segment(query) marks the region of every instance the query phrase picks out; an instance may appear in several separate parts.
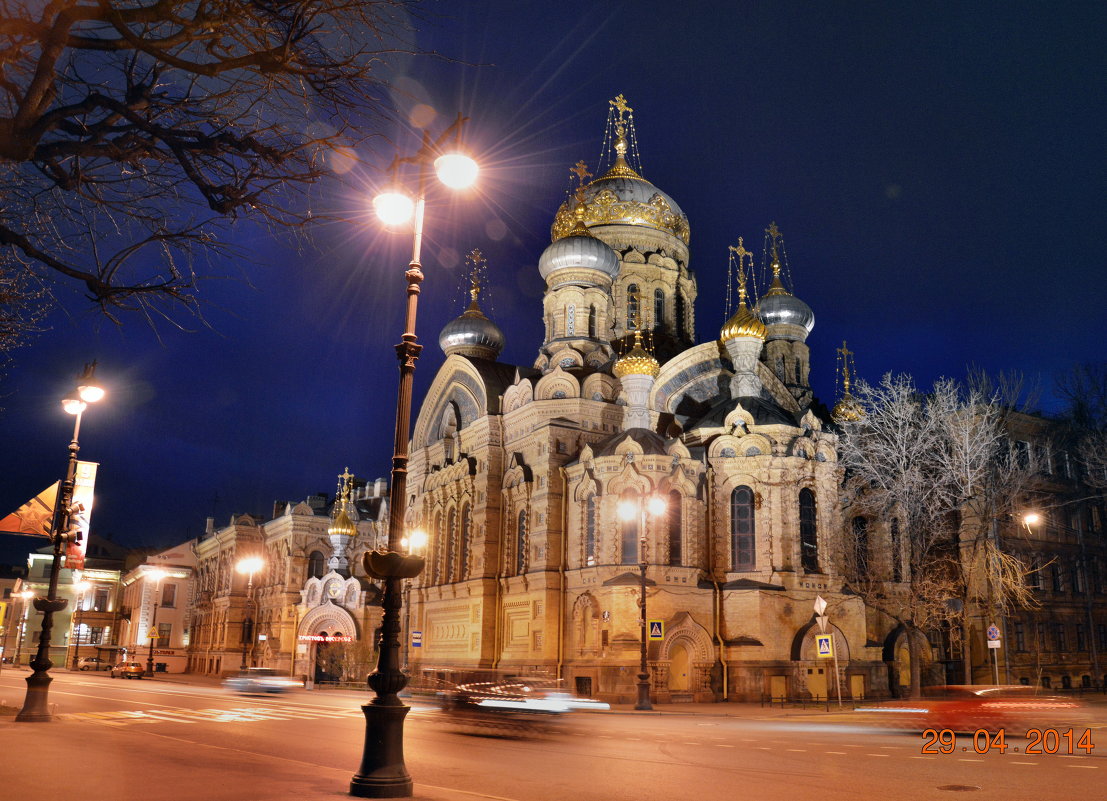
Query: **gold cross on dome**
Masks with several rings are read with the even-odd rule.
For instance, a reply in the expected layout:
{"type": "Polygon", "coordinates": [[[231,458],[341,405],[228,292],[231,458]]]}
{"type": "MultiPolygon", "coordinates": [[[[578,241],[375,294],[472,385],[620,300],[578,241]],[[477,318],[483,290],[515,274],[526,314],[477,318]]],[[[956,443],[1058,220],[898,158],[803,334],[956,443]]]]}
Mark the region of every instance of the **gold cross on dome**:
{"type": "Polygon", "coordinates": [[[740,263],[747,255],[752,260],[752,252],[744,248],[744,241],[743,237],[739,237],[739,243],[737,247],[733,246],[729,246],[729,250],[736,255],[737,255],[740,263]]]}
{"type": "Polygon", "coordinates": [[[614,100],[609,101],[609,105],[615,108],[619,113],[618,118],[620,122],[623,121],[624,114],[631,113],[634,111],[627,103],[624,95],[620,93],[614,100]]]}
{"type": "Polygon", "coordinates": [[[343,480],[344,483],[347,483],[354,477],[353,474],[349,473],[348,467],[345,467],[343,473],[339,475],[339,478],[343,480]]]}
{"type": "Polygon", "coordinates": [[[576,163],[573,167],[569,168],[569,171],[577,176],[580,185],[583,185],[586,179],[592,177],[592,174],[587,169],[586,163],[582,160],[576,163]]]}
{"type": "Polygon", "coordinates": [[[765,229],[765,233],[769,234],[775,244],[776,240],[780,238],[781,233],[774,220],[770,225],[769,228],[765,229]]]}

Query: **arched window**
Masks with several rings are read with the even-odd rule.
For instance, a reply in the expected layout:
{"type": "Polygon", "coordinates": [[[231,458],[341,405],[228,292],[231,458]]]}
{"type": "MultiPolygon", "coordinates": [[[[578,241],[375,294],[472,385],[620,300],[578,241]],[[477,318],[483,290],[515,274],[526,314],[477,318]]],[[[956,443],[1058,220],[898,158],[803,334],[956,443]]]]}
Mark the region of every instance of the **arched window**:
{"type": "MultiPolygon", "coordinates": [[[[620,532],[620,564],[636,564],[638,560],[639,534],[639,515],[635,513],[630,520],[620,520],[621,525],[620,532]]],[[[638,495],[632,491],[626,491],[621,498],[621,502],[638,503],[638,495]]]]}
{"type": "Polygon", "coordinates": [[[669,566],[682,566],[682,497],[680,493],[674,490],[669,493],[667,509],[669,558],[669,566]]]}
{"type": "Polygon", "coordinates": [[[678,291],[675,298],[676,316],[676,321],[677,337],[684,337],[686,334],[686,307],[684,297],[678,291]]]}
{"type": "Polygon", "coordinates": [[[747,486],[740,486],[733,490],[731,498],[731,557],[732,569],[738,571],[754,570],[756,565],[755,550],[755,532],[754,499],[753,491],[747,486]]]}
{"type": "Polygon", "coordinates": [[[462,508],[461,519],[461,527],[459,540],[459,579],[464,581],[468,576],[468,568],[471,534],[471,507],[467,504],[462,508]]]}
{"type": "Polygon", "coordinates": [[[590,494],[587,499],[586,503],[585,524],[585,564],[591,566],[597,564],[596,553],[596,507],[595,496],[590,494]]]}
{"type": "Polygon", "coordinates": [[[637,326],[639,321],[638,316],[640,310],[638,297],[639,289],[638,284],[629,284],[626,290],[627,302],[627,311],[625,325],[626,331],[633,331],[637,326]]]}
{"type": "Polygon", "coordinates": [[[521,510],[518,515],[517,522],[515,558],[516,575],[521,575],[525,572],[526,562],[527,534],[527,514],[526,510],[521,510]]]}
{"type": "Polygon", "coordinates": [[[652,323],[655,328],[660,328],[664,322],[664,307],[665,297],[663,289],[657,288],[654,293],[654,315],[652,323]]]}
{"type": "Polygon", "coordinates": [[[854,542],[854,576],[861,577],[868,573],[869,565],[869,547],[868,520],[860,515],[852,519],[852,530],[854,542]]]}
{"type": "Polygon", "coordinates": [[[446,583],[452,582],[455,578],[454,573],[455,540],[456,524],[456,510],[452,508],[448,511],[446,531],[444,537],[445,555],[445,569],[443,578],[446,583]]]}
{"type": "Polygon", "coordinates": [[[433,548],[431,557],[433,568],[430,579],[432,584],[442,583],[443,579],[443,559],[444,547],[443,520],[440,512],[435,515],[433,530],[433,548]]]}
{"type": "Polygon", "coordinates": [[[597,335],[597,311],[595,305],[590,305],[588,315],[588,336],[594,339],[597,335]]]}
{"type": "Polygon", "coordinates": [[[900,583],[903,579],[902,570],[901,537],[900,526],[898,518],[893,518],[890,524],[890,533],[892,557],[892,580],[900,583]]]}
{"type": "Polygon", "coordinates": [[[802,488],[799,494],[799,523],[800,531],[801,563],[804,570],[809,573],[819,573],[818,556],[817,515],[815,492],[808,488],[802,488]]]}
{"type": "Polygon", "coordinates": [[[310,553],[308,560],[308,578],[319,578],[324,574],[325,564],[325,559],[322,552],[317,550],[310,553]]]}

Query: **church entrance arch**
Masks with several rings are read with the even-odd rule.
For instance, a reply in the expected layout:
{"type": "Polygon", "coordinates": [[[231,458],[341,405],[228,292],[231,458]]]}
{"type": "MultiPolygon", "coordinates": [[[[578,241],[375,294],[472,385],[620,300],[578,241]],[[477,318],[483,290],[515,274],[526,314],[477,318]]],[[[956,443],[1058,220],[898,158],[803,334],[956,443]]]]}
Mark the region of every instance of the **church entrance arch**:
{"type": "Polygon", "coordinates": [[[691,662],[688,650],[683,644],[678,642],[673,644],[670,649],[669,684],[669,689],[678,692],[688,691],[690,687],[690,680],[691,662]]]}
{"type": "Polygon", "coordinates": [[[358,631],[354,619],[345,609],[333,604],[325,604],[311,610],[302,620],[297,631],[297,662],[300,672],[307,675],[315,682],[331,682],[344,680],[347,653],[358,638],[358,631]]]}

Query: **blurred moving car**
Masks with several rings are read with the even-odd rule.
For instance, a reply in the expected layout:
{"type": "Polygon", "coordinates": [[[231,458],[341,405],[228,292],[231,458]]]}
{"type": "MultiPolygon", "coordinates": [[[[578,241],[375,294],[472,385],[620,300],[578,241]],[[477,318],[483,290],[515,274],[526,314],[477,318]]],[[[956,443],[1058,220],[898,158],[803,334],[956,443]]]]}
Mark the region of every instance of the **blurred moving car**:
{"type": "Polygon", "coordinates": [[[278,693],[287,691],[291,689],[304,687],[303,682],[270,668],[257,667],[248,669],[226,679],[221,683],[224,687],[233,691],[246,694],[267,693],[278,693]]]}
{"type": "Polygon", "coordinates": [[[610,706],[603,702],[575,697],[561,688],[558,682],[549,679],[512,676],[490,681],[475,681],[443,686],[437,693],[444,719],[456,729],[464,733],[514,737],[551,734],[562,730],[568,713],[578,709],[605,710],[610,706]]]}
{"type": "Polygon", "coordinates": [[[142,679],[146,669],[142,663],[132,661],[130,662],[121,662],[111,667],[110,677],[114,679],[118,677],[142,679]]]}
{"type": "Polygon", "coordinates": [[[82,671],[97,670],[106,670],[110,669],[110,665],[106,661],[96,657],[83,657],[78,662],[77,668],[82,671]]]}
{"type": "Polygon", "coordinates": [[[1033,726],[1053,726],[1077,723],[1084,704],[1073,699],[1055,695],[1039,694],[1038,688],[1024,685],[945,685],[923,688],[923,698],[885,702],[856,710],[863,713],[875,715],[874,721],[898,728],[917,730],[931,729],[970,733],[982,729],[1015,731],[1033,726]]]}

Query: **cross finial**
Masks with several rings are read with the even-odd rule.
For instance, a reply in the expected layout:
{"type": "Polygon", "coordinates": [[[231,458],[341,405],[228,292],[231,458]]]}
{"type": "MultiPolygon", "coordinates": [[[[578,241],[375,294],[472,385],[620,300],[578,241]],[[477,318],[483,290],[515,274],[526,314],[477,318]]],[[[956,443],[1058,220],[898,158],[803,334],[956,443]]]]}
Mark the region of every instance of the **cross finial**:
{"type": "Polygon", "coordinates": [[[773,260],[774,262],[778,261],[778,241],[782,235],[774,220],[766,230],[765,228],[765,233],[769,235],[771,242],[771,249],[773,260]]]}
{"type": "Polygon", "coordinates": [[[480,272],[482,268],[486,266],[487,262],[482,253],[479,249],[475,248],[466,255],[466,263],[470,265],[471,269],[470,280],[470,288],[471,304],[475,305],[480,292],[480,272]]]}
{"type": "Polygon", "coordinates": [[[569,168],[569,171],[578,177],[578,184],[583,185],[586,179],[592,177],[592,173],[587,170],[586,164],[583,160],[579,160],[573,167],[569,168]]]}
{"type": "Polygon", "coordinates": [[[609,105],[616,109],[618,112],[618,121],[622,122],[624,118],[624,114],[628,114],[633,112],[633,108],[628,105],[623,94],[619,93],[614,100],[609,101],[609,105]]]}
{"type": "Polygon", "coordinates": [[[848,396],[850,394],[851,378],[851,368],[853,352],[848,349],[846,341],[843,340],[842,347],[835,350],[840,357],[842,366],[841,370],[842,374],[843,390],[844,394],[848,396]]]}
{"type": "Polygon", "coordinates": [[[747,296],[746,283],[745,264],[747,257],[752,268],[753,262],[753,253],[744,248],[744,238],[739,236],[739,242],[738,246],[729,246],[729,250],[732,255],[733,260],[736,256],[738,273],[739,301],[740,305],[744,305],[747,296]]]}

